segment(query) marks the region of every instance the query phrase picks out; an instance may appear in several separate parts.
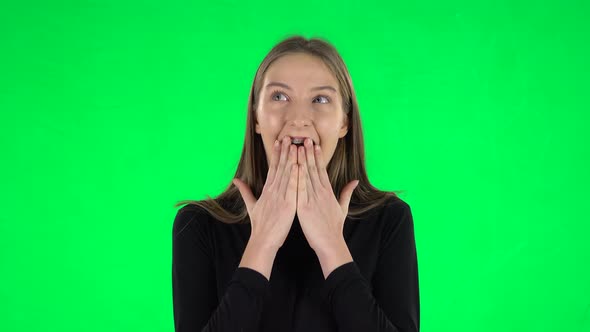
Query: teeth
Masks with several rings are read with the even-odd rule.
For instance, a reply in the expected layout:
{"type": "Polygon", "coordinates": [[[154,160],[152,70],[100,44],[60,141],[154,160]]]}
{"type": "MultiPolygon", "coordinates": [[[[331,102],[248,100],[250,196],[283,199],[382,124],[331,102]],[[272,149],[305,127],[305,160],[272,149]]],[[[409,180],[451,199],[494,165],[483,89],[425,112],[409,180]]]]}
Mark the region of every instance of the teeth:
{"type": "Polygon", "coordinates": [[[302,144],[304,143],[304,139],[299,138],[295,138],[293,139],[292,140],[292,144],[302,144]]]}

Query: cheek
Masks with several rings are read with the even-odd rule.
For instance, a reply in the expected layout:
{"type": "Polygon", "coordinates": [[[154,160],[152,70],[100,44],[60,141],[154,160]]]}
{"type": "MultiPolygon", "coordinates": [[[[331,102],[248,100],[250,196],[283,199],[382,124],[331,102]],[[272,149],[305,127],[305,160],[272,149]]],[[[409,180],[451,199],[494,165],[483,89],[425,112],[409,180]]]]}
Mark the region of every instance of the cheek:
{"type": "Polygon", "coordinates": [[[321,130],[327,134],[329,134],[333,132],[337,132],[342,120],[337,114],[336,112],[323,112],[321,113],[317,113],[314,119],[315,124],[317,129],[321,130]]]}
{"type": "Polygon", "coordinates": [[[261,110],[258,114],[258,123],[262,126],[260,127],[274,128],[280,125],[282,121],[282,116],[280,112],[275,111],[266,109],[267,110],[261,110]]]}
{"type": "Polygon", "coordinates": [[[335,124],[329,124],[325,126],[321,126],[320,124],[316,124],[316,129],[319,136],[321,148],[328,150],[334,147],[338,143],[339,137],[339,133],[338,128],[333,125],[335,124]]]}

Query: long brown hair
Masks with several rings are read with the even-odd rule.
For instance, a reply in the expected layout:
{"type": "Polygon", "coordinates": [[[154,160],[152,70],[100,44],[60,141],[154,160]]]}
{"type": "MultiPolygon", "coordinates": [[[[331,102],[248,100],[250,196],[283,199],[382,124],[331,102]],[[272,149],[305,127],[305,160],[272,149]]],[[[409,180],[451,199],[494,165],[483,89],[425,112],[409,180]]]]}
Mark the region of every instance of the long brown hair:
{"type": "MultiPolygon", "coordinates": [[[[352,195],[347,217],[353,219],[358,219],[367,212],[387,203],[391,198],[397,199],[402,190],[388,192],[379,190],[371,185],[367,177],[365,165],[363,137],[357,101],[348,69],[336,49],[328,42],[320,38],[307,39],[298,35],[287,38],[275,45],[265,57],[256,72],[249,96],[246,131],[242,154],[235,175],[250,187],[254,196],[259,198],[265,183],[268,170],[268,164],[261,136],[255,132],[257,103],[266,70],[273,61],[284,55],[301,52],[318,57],[327,65],[339,83],[340,91],[343,103],[343,110],[348,118],[349,129],[346,135],[339,139],[333,155],[326,168],[335,196],[339,198],[342,188],[351,181],[360,180],[352,195]]],[[[199,206],[209,212],[215,219],[228,224],[250,222],[246,206],[237,187],[230,182],[228,187],[214,199],[207,195],[208,199],[199,201],[191,200],[183,200],[176,203],[174,207],[186,204],[199,206]]]]}

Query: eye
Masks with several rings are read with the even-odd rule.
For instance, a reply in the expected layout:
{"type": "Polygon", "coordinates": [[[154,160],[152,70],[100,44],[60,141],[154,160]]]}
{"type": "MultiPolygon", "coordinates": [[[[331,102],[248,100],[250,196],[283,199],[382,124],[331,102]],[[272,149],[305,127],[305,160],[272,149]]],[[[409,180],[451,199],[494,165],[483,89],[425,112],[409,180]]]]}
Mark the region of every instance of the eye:
{"type": "Polygon", "coordinates": [[[323,98],[322,100],[326,101],[324,102],[319,102],[323,104],[331,102],[330,101],[330,99],[326,96],[317,96],[319,97],[315,97],[317,98],[313,100],[317,100],[319,98],[323,98]]]}
{"type": "MultiPolygon", "coordinates": [[[[276,96],[280,96],[281,95],[285,96],[283,92],[276,90],[278,91],[273,91],[273,93],[271,95],[271,99],[275,101],[280,101],[280,98],[279,100],[275,99],[276,96]]],[[[286,98],[285,99],[286,101],[286,98]]]]}

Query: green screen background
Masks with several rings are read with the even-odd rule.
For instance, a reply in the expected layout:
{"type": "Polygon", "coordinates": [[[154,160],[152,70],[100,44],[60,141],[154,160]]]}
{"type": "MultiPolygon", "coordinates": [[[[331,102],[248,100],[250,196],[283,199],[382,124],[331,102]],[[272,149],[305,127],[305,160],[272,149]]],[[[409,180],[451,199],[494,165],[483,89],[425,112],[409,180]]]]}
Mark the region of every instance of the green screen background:
{"type": "Polygon", "coordinates": [[[371,182],[381,190],[407,190],[401,197],[413,207],[419,264],[422,331],[590,331],[589,157],[589,4],[583,1],[460,1],[391,2],[349,1],[248,3],[228,0],[205,4],[194,1],[69,1],[0,3],[0,331],[173,331],[171,280],[171,235],[175,201],[215,196],[231,182],[239,159],[244,137],[248,92],[259,63],[275,43],[291,34],[325,37],[337,47],[349,68],[358,97],[366,145],[366,163],[371,182]]]}

